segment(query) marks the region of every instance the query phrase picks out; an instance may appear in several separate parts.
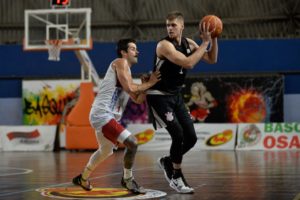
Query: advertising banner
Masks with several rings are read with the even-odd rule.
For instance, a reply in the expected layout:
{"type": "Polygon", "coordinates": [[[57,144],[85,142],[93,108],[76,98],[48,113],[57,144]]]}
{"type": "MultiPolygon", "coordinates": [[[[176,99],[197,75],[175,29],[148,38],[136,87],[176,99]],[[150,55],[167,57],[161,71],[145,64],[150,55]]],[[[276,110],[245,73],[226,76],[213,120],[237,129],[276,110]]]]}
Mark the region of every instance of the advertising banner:
{"type": "MultiPolygon", "coordinates": [[[[196,144],[192,150],[199,150],[204,149],[211,150],[215,149],[221,150],[219,149],[226,150],[233,150],[235,147],[236,134],[237,124],[194,124],[198,140],[196,144]]],[[[164,129],[159,129],[154,132],[152,124],[131,124],[126,128],[136,136],[138,135],[142,135],[143,133],[147,133],[143,143],[139,146],[138,150],[153,151],[168,151],[170,147],[171,143],[171,138],[168,132],[164,129]]]]}
{"type": "Polygon", "coordinates": [[[241,150],[300,150],[300,123],[260,123],[258,124],[239,124],[238,127],[237,145],[236,149],[241,150]]]}
{"type": "Polygon", "coordinates": [[[0,140],[2,147],[2,151],[53,151],[55,138],[56,126],[0,126],[0,140]]]}
{"type": "Polygon", "coordinates": [[[237,125],[235,124],[219,124],[213,123],[215,124],[194,124],[198,140],[194,148],[210,150],[234,150],[235,146],[236,138],[237,125]]]}
{"type": "Polygon", "coordinates": [[[190,111],[195,123],[199,122],[218,123],[258,123],[283,122],[283,109],[284,83],[283,76],[274,74],[275,75],[223,75],[199,76],[187,77],[185,86],[182,91],[186,104],[190,111]]]}

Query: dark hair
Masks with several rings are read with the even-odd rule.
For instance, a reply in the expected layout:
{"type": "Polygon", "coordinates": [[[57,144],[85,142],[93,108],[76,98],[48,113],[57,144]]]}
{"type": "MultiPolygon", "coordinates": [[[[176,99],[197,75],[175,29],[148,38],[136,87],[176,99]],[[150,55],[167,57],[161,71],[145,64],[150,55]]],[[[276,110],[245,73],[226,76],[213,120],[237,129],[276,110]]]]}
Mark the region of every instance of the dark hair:
{"type": "Polygon", "coordinates": [[[120,59],[122,56],[121,51],[123,50],[127,52],[128,46],[129,43],[133,43],[136,44],[136,40],[129,38],[125,39],[120,39],[117,44],[117,54],[120,59]]]}
{"type": "Polygon", "coordinates": [[[166,18],[168,20],[172,20],[177,19],[184,20],[184,17],[182,13],[178,11],[171,11],[173,12],[169,12],[166,18]]]}

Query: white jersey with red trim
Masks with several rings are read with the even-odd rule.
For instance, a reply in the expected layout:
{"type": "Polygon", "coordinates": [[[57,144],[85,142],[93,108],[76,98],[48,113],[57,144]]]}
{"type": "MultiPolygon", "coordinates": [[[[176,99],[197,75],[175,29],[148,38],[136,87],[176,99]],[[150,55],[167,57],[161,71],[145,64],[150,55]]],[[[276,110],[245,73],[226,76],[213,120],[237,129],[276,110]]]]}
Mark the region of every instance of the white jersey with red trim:
{"type": "MultiPolygon", "coordinates": [[[[113,115],[116,120],[120,120],[120,119],[127,104],[129,97],[128,93],[124,91],[122,87],[118,81],[116,72],[113,68],[111,63],[102,82],[100,83],[98,93],[93,103],[90,115],[90,120],[93,125],[93,122],[99,123],[99,119],[103,119],[104,115],[113,115]]],[[[131,75],[131,71],[129,67],[128,66],[128,70],[131,75]]]]}

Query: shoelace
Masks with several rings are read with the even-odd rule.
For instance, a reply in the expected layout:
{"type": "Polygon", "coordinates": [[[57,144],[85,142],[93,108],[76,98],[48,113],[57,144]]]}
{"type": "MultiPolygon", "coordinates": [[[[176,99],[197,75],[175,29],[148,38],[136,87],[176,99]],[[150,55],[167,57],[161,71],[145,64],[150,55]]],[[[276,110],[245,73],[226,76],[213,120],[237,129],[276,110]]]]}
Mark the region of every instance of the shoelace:
{"type": "Polygon", "coordinates": [[[177,180],[177,184],[180,186],[184,187],[185,185],[181,177],[180,177],[175,180],[177,180]]]}
{"type": "Polygon", "coordinates": [[[185,183],[183,184],[187,187],[190,187],[191,188],[188,183],[187,183],[185,178],[183,174],[181,173],[180,175],[182,179],[182,181],[185,183]]]}
{"type": "Polygon", "coordinates": [[[189,187],[185,186],[185,185],[181,177],[180,177],[176,179],[175,179],[177,183],[176,187],[179,187],[181,189],[191,189],[189,187]]]}

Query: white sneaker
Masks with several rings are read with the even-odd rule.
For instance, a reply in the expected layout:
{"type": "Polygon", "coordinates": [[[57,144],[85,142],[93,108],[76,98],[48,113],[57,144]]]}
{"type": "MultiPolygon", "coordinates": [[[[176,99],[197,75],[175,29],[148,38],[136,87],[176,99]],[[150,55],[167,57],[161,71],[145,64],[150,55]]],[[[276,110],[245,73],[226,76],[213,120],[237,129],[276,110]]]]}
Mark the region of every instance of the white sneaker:
{"type": "Polygon", "coordinates": [[[135,181],[133,177],[127,179],[123,179],[125,178],[123,177],[122,176],[121,183],[122,186],[130,191],[135,194],[145,194],[146,192],[146,191],[143,187],[138,185],[136,181],[135,181]]]}
{"type": "Polygon", "coordinates": [[[185,186],[190,188],[193,193],[194,191],[194,189],[187,183],[183,174],[181,174],[181,177],[185,185],[185,186]]]}
{"type": "Polygon", "coordinates": [[[185,184],[181,177],[179,177],[175,179],[173,178],[172,178],[169,185],[171,185],[169,186],[178,192],[181,193],[193,193],[194,189],[185,185],[185,184]]]}

